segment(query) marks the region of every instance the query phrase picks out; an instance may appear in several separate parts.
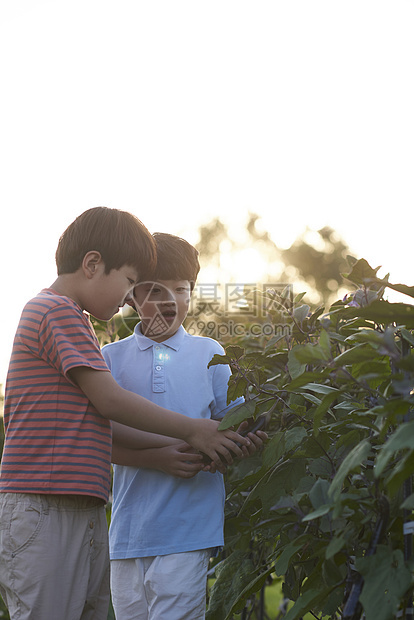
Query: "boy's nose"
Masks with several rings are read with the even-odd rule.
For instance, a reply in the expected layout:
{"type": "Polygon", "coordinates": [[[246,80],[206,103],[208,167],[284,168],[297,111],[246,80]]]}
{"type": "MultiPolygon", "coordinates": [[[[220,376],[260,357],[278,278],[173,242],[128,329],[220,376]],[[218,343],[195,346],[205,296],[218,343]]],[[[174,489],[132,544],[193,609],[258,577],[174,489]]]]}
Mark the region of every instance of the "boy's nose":
{"type": "Polygon", "coordinates": [[[132,294],[128,293],[124,300],[124,305],[127,304],[133,307],[134,309],[134,300],[132,294]]]}
{"type": "Polygon", "coordinates": [[[175,304],[175,298],[174,293],[168,290],[164,290],[162,295],[162,299],[161,300],[163,304],[175,304]]]}

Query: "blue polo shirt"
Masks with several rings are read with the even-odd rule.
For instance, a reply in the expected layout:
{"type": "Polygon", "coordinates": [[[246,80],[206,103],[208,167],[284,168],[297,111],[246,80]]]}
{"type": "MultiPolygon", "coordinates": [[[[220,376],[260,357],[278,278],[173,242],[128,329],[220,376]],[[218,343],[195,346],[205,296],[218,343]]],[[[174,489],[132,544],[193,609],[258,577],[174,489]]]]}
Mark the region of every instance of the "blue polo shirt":
{"type": "MultiPolygon", "coordinates": [[[[160,555],[218,547],[223,546],[224,503],[225,497],[223,478],[220,473],[199,472],[196,476],[188,480],[174,477],[155,470],[114,465],[112,517],[109,534],[111,559],[122,559],[160,555]]],[[[133,335],[125,339],[105,346],[102,353],[116,381],[124,388],[139,394],[159,405],[194,418],[209,418],[220,419],[228,410],[243,400],[239,399],[227,406],[227,391],[230,368],[225,365],[217,365],[207,368],[209,362],[215,354],[223,354],[224,350],[218,342],[209,338],[189,335],[182,326],[172,337],[160,344],[144,336],[138,324],[133,335]]]]}

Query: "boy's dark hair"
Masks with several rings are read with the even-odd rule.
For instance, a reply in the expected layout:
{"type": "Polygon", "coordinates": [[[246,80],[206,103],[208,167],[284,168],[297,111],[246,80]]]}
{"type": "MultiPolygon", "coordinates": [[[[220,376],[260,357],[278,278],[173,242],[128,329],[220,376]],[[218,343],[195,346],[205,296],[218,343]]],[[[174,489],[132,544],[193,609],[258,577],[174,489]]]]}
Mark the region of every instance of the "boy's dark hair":
{"type": "Polygon", "coordinates": [[[56,260],[58,275],[73,273],[78,270],[86,253],[94,250],[100,252],[105,265],[105,273],[107,274],[113,269],[119,269],[126,264],[136,268],[140,278],[151,279],[156,263],[156,251],[154,239],[147,229],[137,217],[130,213],[116,209],[104,207],[95,207],[84,212],[73,221],[64,232],[60,238],[56,252],[56,260]]]}
{"type": "Polygon", "coordinates": [[[153,236],[156,244],[157,252],[157,266],[153,278],[157,280],[189,280],[191,288],[193,291],[200,268],[198,257],[198,251],[190,244],[185,240],[180,237],[169,234],[156,232],[153,236]]]}

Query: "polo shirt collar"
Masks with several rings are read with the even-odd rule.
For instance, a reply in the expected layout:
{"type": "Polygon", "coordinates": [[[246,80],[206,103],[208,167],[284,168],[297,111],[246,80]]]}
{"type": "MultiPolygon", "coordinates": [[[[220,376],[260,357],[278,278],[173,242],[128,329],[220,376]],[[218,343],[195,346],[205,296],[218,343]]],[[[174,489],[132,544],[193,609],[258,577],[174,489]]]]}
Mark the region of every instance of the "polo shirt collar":
{"type": "Polygon", "coordinates": [[[134,329],[134,334],[136,342],[138,346],[141,350],[146,350],[152,347],[157,345],[170,347],[174,350],[178,351],[181,346],[184,339],[186,333],[184,327],[181,325],[175,334],[168,339],[160,343],[158,343],[151,339],[143,335],[141,329],[141,325],[139,322],[134,329]]]}

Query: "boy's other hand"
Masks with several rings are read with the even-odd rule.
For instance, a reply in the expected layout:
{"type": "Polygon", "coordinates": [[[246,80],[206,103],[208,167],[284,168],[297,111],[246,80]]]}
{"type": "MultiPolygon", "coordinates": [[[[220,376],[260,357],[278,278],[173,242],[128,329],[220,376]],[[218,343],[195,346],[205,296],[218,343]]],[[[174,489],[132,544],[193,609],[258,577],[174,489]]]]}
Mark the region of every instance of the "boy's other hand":
{"type": "Polygon", "coordinates": [[[202,460],[202,456],[192,448],[189,444],[183,442],[156,449],[157,453],[158,469],[164,473],[177,477],[188,479],[192,478],[204,468],[204,464],[202,460]]]}

